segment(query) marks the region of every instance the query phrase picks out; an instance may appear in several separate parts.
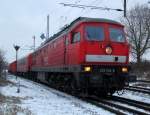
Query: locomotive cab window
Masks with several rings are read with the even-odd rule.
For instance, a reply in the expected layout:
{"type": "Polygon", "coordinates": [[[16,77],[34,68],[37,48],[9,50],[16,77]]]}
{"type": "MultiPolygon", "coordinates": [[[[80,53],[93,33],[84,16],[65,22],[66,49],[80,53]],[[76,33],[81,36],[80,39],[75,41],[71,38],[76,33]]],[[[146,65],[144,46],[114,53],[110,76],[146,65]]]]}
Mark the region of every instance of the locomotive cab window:
{"type": "Polygon", "coordinates": [[[104,40],[104,28],[99,26],[87,26],[85,30],[86,32],[86,36],[88,40],[95,41],[100,41],[104,40]]]}
{"type": "Polygon", "coordinates": [[[120,42],[125,42],[125,36],[123,30],[116,28],[109,28],[110,37],[111,41],[120,42]]]}
{"type": "Polygon", "coordinates": [[[75,43],[80,41],[80,32],[76,32],[72,34],[72,43],[75,43]]]}

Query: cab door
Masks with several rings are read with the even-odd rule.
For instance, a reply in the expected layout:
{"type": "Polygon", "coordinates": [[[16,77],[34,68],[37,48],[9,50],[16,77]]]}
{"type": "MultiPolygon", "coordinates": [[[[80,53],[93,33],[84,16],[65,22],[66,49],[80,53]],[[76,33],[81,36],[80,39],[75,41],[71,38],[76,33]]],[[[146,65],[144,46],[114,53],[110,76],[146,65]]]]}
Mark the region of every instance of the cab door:
{"type": "Polygon", "coordinates": [[[67,65],[68,63],[68,51],[69,39],[68,35],[65,35],[64,38],[64,65],[67,65]]]}
{"type": "Polygon", "coordinates": [[[75,31],[71,32],[69,36],[70,37],[69,41],[70,39],[70,42],[68,46],[66,47],[68,47],[66,51],[67,51],[68,55],[68,60],[67,60],[69,65],[75,65],[79,63],[79,53],[80,47],[81,33],[80,31],[75,31]]]}

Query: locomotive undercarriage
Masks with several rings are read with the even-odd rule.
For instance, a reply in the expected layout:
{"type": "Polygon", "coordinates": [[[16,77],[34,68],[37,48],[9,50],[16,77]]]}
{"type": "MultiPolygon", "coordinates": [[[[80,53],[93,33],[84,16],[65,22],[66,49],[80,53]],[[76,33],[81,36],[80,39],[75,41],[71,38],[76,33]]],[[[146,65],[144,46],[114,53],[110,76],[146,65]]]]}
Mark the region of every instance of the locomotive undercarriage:
{"type": "Polygon", "coordinates": [[[46,73],[42,72],[44,73],[34,73],[35,79],[33,80],[43,82],[48,84],[53,87],[60,90],[71,93],[89,94],[93,94],[102,95],[102,96],[110,94],[110,95],[114,93],[115,91],[122,90],[125,85],[126,75],[119,75],[111,74],[93,73],[57,73],[46,73]]]}
{"type": "MultiPolygon", "coordinates": [[[[66,92],[72,93],[91,94],[95,94],[104,96],[105,95],[112,94],[116,91],[122,90],[126,84],[127,79],[128,77],[128,73],[124,73],[116,71],[114,72],[101,72],[97,71],[85,72],[81,71],[83,72],[41,72],[37,71],[39,72],[30,72],[22,74],[24,76],[29,79],[46,83],[55,88],[66,92]]],[[[116,70],[118,70],[117,68],[116,70]]]]}

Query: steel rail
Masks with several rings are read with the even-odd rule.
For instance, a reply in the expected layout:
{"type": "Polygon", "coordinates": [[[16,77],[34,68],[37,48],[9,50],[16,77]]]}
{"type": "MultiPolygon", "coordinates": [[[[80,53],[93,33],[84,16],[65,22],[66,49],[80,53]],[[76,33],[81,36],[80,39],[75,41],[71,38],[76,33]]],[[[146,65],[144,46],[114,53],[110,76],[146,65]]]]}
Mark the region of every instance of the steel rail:
{"type": "Polygon", "coordinates": [[[111,112],[112,113],[116,114],[117,115],[126,115],[126,113],[120,111],[114,108],[109,105],[104,104],[106,103],[101,103],[95,99],[91,98],[80,98],[80,97],[78,98],[88,103],[92,104],[96,106],[104,109],[111,112]]]}
{"type": "Polygon", "coordinates": [[[122,103],[128,104],[132,106],[133,106],[146,110],[146,111],[150,112],[150,104],[148,103],[138,101],[134,100],[121,97],[116,96],[112,96],[111,99],[117,101],[121,102],[122,103]]]}
{"type": "Polygon", "coordinates": [[[150,96],[150,91],[139,89],[131,87],[125,87],[124,89],[132,91],[141,92],[142,93],[149,94],[150,96]]]}
{"type": "Polygon", "coordinates": [[[150,81],[146,80],[137,80],[137,82],[141,82],[150,83],[150,81]]]}
{"type": "Polygon", "coordinates": [[[117,108],[126,112],[134,114],[143,115],[149,115],[147,113],[143,112],[133,109],[132,109],[128,107],[123,106],[110,101],[111,100],[108,100],[104,99],[106,100],[102,99],[103,100],[99,99],[98,101],[105,104],[110,106],[113,107],[117,108]]]}
{"type": "Polygon", "coordinates": [[[148,88],[141,87],[133,86],[127,86],[129,87],[139,89],[145,90],[150,92],[150,89],[148,88]]]}

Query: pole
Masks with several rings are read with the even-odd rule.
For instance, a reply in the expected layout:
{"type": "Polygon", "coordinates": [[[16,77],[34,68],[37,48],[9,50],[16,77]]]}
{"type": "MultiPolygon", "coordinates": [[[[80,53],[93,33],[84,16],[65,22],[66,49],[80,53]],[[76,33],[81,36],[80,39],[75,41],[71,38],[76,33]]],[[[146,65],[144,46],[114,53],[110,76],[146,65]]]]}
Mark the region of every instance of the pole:
{"type": "MultiPolygon", "coordinates": [[[[18,51],[20,47],[21,46],[14,45],[14,47],[16,51],[16,74],[17,74],[18,66],[17,68],[18,63],[17,65],[18,59],[17,61],[18,55],[18,51]]],[[[17,79],[17,75],[16,76],[16,81],[17,79]]]]}
{"type": "Polygon", "coordinates": [[[49,15],[47,15],[47,40],[49,37],[49,15]]]}
{"type": "Polygon", "coordinates": [[[18,57],[18,50],[16,50],[16,79],[17,81],[17,77],[18,65],[18,59],[17,61],[18,57]]]}
{"type": "Polygon", "coordinates": [[[124,17],[126,17],[126,0],[124,0],[124,17]]]}
{"type": "Polygon", "coordinates": [[[33,49],[35,52],[35,36],[33,36],[33,49]]]}

